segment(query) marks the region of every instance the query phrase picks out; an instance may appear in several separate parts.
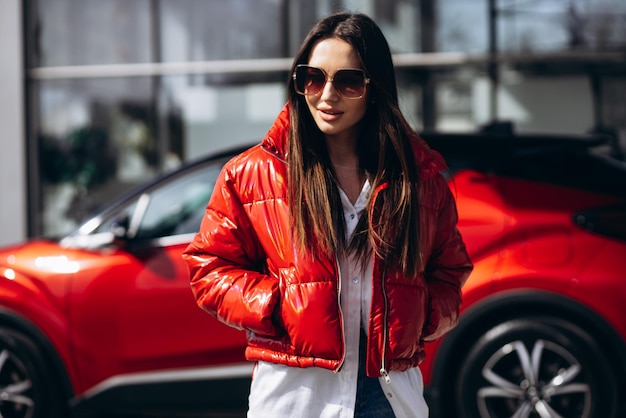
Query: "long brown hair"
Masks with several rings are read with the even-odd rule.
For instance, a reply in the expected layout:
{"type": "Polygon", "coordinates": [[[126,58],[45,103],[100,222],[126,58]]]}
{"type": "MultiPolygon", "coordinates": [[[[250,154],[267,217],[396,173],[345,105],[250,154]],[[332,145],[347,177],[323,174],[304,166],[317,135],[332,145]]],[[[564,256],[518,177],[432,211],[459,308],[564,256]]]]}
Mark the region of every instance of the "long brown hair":
{"type": "Polygon", "coordinates": [[[314,122],[303,96],[297,94],[291,81],[288,87],[288,99],[290,107],[290,123],[288,169],[290,212],[294,229],[294,238],[299,250],[312,251],[315,256],[330,256],[352,251],[363,261],[373,252],[388,266],[399,266],[407,277],[413,277],[423,268],[421,259],[418,197],[419,187],[419,171],[411,150],[412,130],[399,109],[396,81],[390,49],[380,28],[368,16],[361,14],[337,13],[321,20],[310,30],[294,60],[292,73],[297,65],[308,63],[312,49],[318,41],[329,38],[338,38],[352,45],[360,59],[362,67],[371,80],[367,92],[368,108],[361,122],[358,150],[360,168],[368,174],[372,189],[367,209],[359,221],[356,232],[348,243],[345,238],[345,223],[339,192],[323,135],[314,122]]]}

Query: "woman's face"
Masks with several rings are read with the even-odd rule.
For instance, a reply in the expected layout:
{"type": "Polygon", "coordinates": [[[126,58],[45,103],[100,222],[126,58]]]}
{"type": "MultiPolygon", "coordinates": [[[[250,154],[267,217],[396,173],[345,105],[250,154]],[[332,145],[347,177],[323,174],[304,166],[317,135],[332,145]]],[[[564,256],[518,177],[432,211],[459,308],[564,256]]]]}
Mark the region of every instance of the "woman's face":
{"type": "MultiPolygon", "coordinates": [[[[318,127],[325,135],[327,140],[356,140],[358,133],[358,124],[366,113],[367,105],[367,88],[362,98],[357,99],[341,97],[331,82],[327,82],[319,93],[305,96],[308,107],[318,127]]],[[[348,43],[338,38],[328,38],[320,41],[313,47],[308,64],[310,66],[320,68],[331,77],[340,69],[361,69],[360,62],[354,48],[348,43]]]]}

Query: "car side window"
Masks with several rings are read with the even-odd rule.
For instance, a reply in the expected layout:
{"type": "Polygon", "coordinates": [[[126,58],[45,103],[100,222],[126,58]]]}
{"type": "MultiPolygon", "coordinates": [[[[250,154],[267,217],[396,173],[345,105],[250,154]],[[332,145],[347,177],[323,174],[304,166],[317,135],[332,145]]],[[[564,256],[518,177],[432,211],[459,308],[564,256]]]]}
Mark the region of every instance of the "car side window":
{"type": "Polygon", "coordinates": [[[215,163],[186,173],[165,184],[160,185],[148,193],[149,199],[144,213],[140,215],[140,219],[135,235],[135,239],[149,239],[198,232],[205,209],[211,195],[218,174],[224,162],[215,163]]]}
{"type": "Polygon", "coordinates": [[[115,212],[114,216],[109,216],[94,230],[89,233],[95,234],[111,232],[122,222],[126,222],[131,219],[136,210],[137,204],[137,200],[133,200],[132,203],[128,204],[120,210],[115,212]]]}

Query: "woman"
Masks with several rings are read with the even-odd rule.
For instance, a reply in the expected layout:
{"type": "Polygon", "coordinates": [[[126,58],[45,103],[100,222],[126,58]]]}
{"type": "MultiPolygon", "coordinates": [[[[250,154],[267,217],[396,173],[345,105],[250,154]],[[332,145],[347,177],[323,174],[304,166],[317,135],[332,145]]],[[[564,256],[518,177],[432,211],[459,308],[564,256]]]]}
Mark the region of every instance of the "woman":
{"type": "Polygon", "coordinates": [[[199,306],[226,324],[247,331],[246,359],[256,362],[249,400],[249,417],[427,417],[428,409],[424,400],[422,376],[417,366],[424,358],[423,343],[439,338],[456,324],[461,300],[460,290],[472,267],[456,225],[457,219],[455,203],[443,175],[444,163],[410,128],[399,109],[394,71],[389,47],[380,29],[366,15],[341,13],[322,19],[311,29],[294,61],[288,88],[288,102],[261,143],[228,162],[219,177],[200,230],[184,254],[190,269],[192,289],[199,306]]]}

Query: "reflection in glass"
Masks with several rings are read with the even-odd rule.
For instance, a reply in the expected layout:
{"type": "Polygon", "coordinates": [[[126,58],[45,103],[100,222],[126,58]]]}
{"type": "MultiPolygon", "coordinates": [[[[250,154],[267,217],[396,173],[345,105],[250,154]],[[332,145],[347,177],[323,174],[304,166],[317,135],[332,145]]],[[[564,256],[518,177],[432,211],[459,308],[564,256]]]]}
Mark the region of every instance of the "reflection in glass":
{"type": "Polygon", "coordinates": [[[151,44],[151,0],[145,0],[53,0],[28,0],[26,8],[30,31],[28,50],[30,67],[132,63],[149,62],[153,60],[151,44]]]}
{"type": "Polygon", "coordinates": [[[156,87],[154,79],[140,77],[97,79],[51,80],[40,83],[39,124],[36,132],[41,193],[34,197],[40,199],[39,222],[43,235],[60,235],[70,232],[87,216],[122,193],[158,174],[178,167],[182,162],[209,153],[239,145],[259,142],[285,102],[284,82],[273,82],[223,85],[204,84],[192,76],[159,77],[156,87]],[[158,103],[155,97],[156,90],[160,93],[158,103]]]}
{"type": "Polygon", "coordinates": [[[150,239],[197,232],[205,212],[206,205],[211,195],[215,181],[224,161],[219,162],[201,170],[197,170],[173,181],[149,193],[149,203],[139,222],[135,238],[140,239],[150,239]]]}

